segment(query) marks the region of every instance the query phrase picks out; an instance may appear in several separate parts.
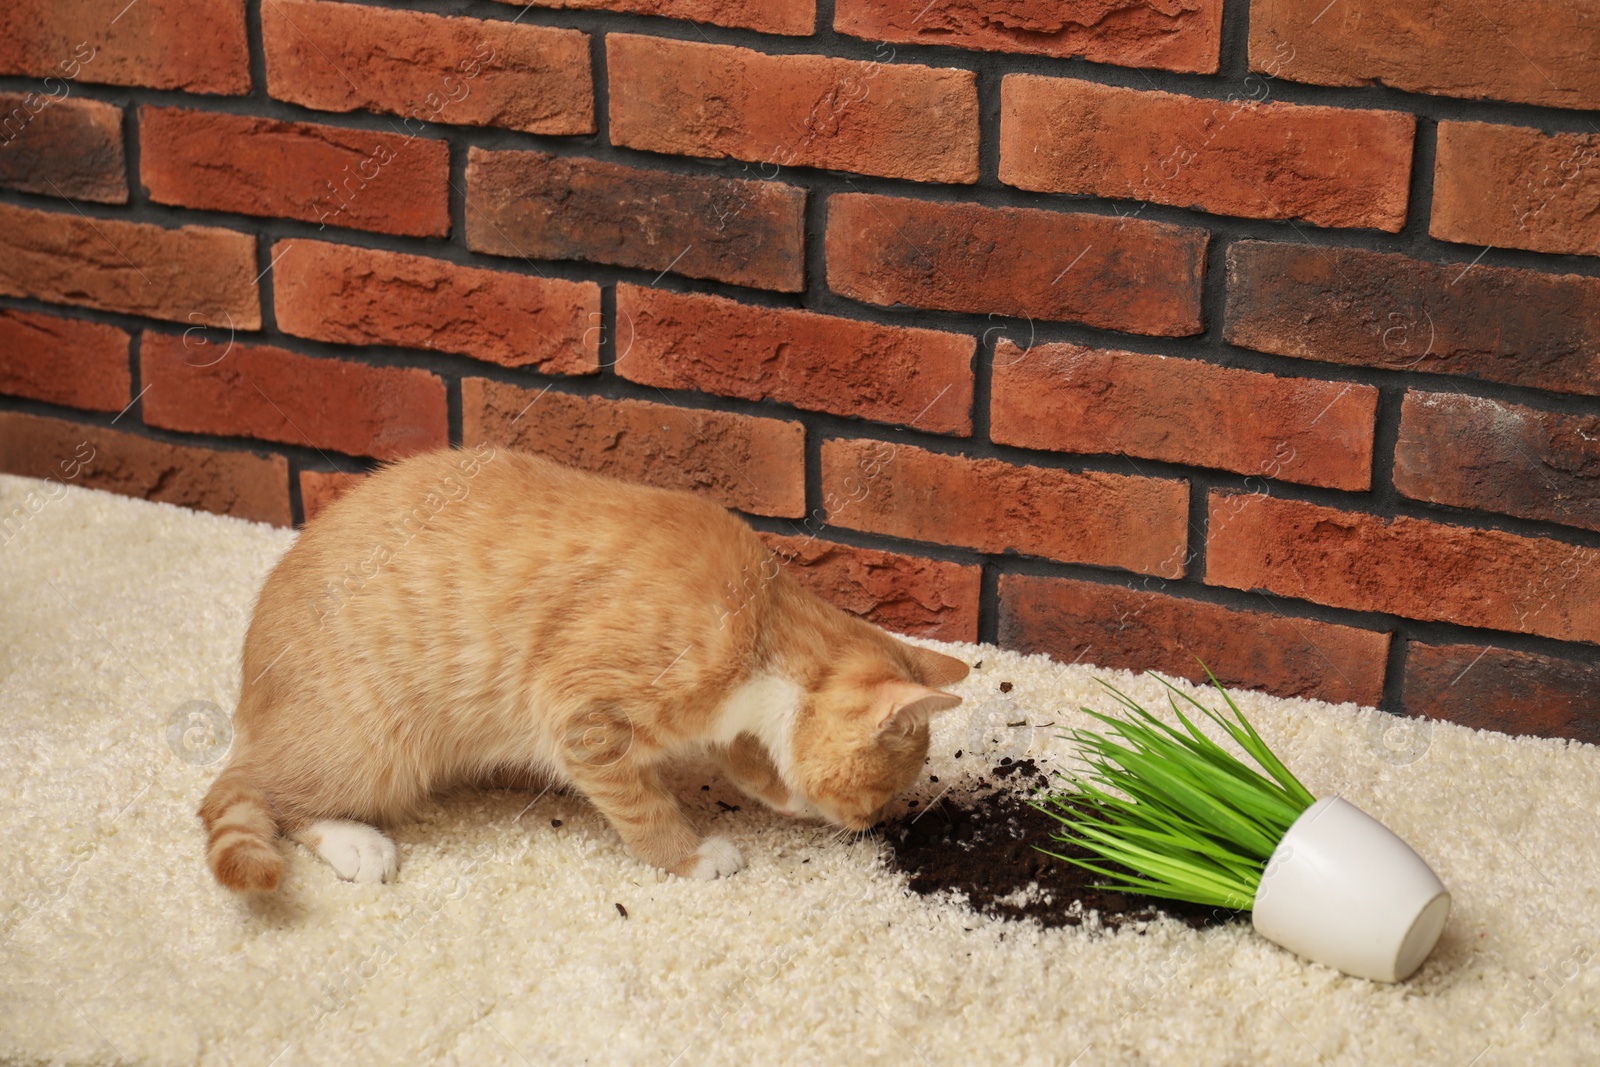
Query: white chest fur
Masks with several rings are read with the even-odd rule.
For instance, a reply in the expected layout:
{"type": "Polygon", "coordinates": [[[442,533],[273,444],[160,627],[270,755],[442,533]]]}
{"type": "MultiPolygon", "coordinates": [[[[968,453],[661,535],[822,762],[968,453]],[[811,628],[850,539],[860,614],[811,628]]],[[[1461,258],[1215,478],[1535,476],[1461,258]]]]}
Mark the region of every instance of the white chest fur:
{"type": "Polygon", "coordinates": [[[714,740],[729,744],[742,732],[758,738],[769,753],[785,781],[792,781],[792,734],[803,693],[801,687],[791,680],[777,674],[761,674],[747,679],[727,696],[717,712],[714,740]]]}

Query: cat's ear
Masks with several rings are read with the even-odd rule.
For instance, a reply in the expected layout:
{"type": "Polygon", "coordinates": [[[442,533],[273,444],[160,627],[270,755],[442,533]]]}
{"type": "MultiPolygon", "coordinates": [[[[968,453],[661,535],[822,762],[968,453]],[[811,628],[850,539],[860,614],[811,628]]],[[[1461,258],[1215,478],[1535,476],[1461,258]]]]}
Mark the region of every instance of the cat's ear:
{"type": "Polygon", "coordinates": [[[964,679],[970,671],[968,665],[959,659],[902,642],[902,646],[908,654],[921,681],[930,686],[937,687],[951,685],[964,679]]]}
{"type": "Polygon", "coordinates": [[[962,701],[962,697],[915,683],[895,681],[882,684],[878,688],[873,712],[879,732],[909,729],[926,722],[934,715],[958,706],[962,701]]]}

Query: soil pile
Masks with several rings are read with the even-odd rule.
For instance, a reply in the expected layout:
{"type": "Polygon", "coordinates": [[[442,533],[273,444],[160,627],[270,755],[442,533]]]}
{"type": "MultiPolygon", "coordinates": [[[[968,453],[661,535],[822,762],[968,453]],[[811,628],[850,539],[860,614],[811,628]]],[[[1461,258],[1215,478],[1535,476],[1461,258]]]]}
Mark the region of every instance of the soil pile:
{"type": "Polygon", "coordinates": [[[1032,760],[1006,760],[960,791],[943,794],[933,805],[880,825],[878,832],[889,848],[891,866],[908,874],[910,888],[921,895],[950,891],[963,895],[970,906],[984,914],[1009,919],[1033,919],[1048,927],[1094,925],[1089,913],[1097,913],[1099,926],[1110,929],[1152,921],[1164,913],[1197,928],[1231,921],[1248,920],[1248,913],[1102,890],[1094,886],[1105,878],[1037,851],[1036,845],[1064,855],[1092,858],[1088,851],[1051,839],[1058,822],[1028,805],[1026,797],[1050,779],[1032,760]]]}

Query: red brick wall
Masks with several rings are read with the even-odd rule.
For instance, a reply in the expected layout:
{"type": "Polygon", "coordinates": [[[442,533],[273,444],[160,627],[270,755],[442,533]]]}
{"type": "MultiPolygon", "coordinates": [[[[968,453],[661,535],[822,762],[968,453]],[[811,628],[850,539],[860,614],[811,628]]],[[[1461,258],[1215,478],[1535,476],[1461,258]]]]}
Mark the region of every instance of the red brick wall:
{"type": "Polygon", "coordinates": [[[1053,0],[454,0],[420,13],[383,0],[12,0],[0,10],[0,468],[283,524],[301,521],[378,462],[442,444],[510,443],[600,471],[703,493],[744,513],[805,579],[846,607],[904,631],[995,642],[1061,659],[1195,675],[1198,654],[1228,683],[1506,729],[1600,741],[1600,63],[1600,18],[1583,5],[1472,0],[1180,0],[1123,5],[1053,0]]]}

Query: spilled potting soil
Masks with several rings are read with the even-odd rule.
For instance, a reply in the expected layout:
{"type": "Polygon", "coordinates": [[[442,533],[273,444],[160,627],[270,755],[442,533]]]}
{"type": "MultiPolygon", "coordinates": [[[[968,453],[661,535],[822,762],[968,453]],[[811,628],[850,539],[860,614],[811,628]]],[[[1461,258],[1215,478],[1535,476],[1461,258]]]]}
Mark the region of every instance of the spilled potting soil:
{"type": "Polygon", "coordinates": [[[1089,852],[1051,839],[1058,823],[1028,805],[1026,798],[1038,787],[1049,784],[1047,775],[1031,760],[1005,760],[959,791],[950,790],[930,806],[884,823],[877,829],[887,847],[890,866],[907,874],[910,888],[921,895],[950,892],[964,896],[969,906],[986,915],[1015,920],[1032,919],[1047,927],[1095,925],[1089,914],[1097,913],[1099,926],[1107,929],[1153,921],[1165,913],[1195,928],[1248,919],[1248,913],[1097,889],[1104,877],[1037,852],[1035,844],[1061,854],[1092,858],[1089,852]]]}

